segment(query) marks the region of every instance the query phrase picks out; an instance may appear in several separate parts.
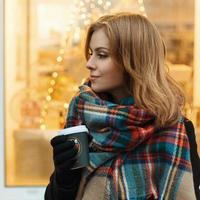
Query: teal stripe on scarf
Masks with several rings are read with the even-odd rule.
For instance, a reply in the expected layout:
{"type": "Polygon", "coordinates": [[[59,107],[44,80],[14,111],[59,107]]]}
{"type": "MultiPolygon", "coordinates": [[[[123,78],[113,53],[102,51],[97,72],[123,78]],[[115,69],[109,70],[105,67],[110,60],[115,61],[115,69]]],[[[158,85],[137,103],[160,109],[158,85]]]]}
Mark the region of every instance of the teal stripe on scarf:
{"type": "Polygon", "coordinates": [[[108,99],[104,99],[95,94],[87,84],[80,87],[80,91],[73,99],[70,105],[66,125],[68,127],[80,124],[84,124],[89,128],[89,133],[93,138],[90,147],[90,166],[84,172],[84,176],[86,177],[87,183],[96,177],[105,177],[107,181],[105,186],[106,196],[110,199],[114,200],[119,199],[123,200],[128,199],[146,199],[150,197],[160,199],[165,199],[166,195],[170,199],[175,199],[183,175],[186,171],[191,173],[191,164],[189,150],[189,144],[184,125],[182,116],[175,126],[162,129],[155,128],[155,117],[146,111],[137,107],[134,103],[133,97],[127,100],[122,99],[119,104],[115,104],[108,99]]]}

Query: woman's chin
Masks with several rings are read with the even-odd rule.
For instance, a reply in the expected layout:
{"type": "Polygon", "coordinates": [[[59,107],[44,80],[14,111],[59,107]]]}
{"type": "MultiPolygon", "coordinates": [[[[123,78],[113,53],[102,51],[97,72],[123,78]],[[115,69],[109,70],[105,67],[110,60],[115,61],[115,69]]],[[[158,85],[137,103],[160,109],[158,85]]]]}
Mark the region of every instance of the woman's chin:
{"type": "Polygon", "coordinates": [[[100,93],[105,91],[106,90],[102,90],[104,89],[93,84],[91,84],[91,86],[92,90],[96,93],[100,93]]]}

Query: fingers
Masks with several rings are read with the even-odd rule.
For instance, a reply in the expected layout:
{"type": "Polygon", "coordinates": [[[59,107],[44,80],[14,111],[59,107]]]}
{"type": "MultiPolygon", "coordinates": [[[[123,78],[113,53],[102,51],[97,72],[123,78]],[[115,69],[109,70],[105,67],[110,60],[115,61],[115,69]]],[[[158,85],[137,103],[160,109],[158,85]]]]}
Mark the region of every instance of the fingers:
{"type": "Polygon", "coordinates": [[[51,144],[53,147],[62,143],[66,143],[67,147],[68,145],[70,149],[72,147],[74,142],[69,140],[67,140],[67,137],[66,135],[57,135],[59,136],[55,136],[51,141],[51,144]],[[66,142],[67,141],[67,144],[66,142]]]}
{"type": "Polygon", "coordinates": [[[76,161],[76,156],[78,152],[78,150],[75,145],[75,142],[67,139],[68,137],[64,135],[60,135],[62,136],[58,136],[54,137],[51,141],[51,144],[53,148],[53,156],[55,168],[58,170],[62,170],[62,169],[66,170],[71,168],[76,161]]]}
{"type": "Polygon", "coordinates": [[[75,158],[76,154],[77,154],[78,150],[75,146],[74,148],[68,150],[61,153],[57,154],[54,153],[54,161],[55,165],[58,165],[65,162],[66,161],[67,163],[70,159],[75,158]]]}
{"type": "Polygon", "coordinates": [[[71,160],[68,160],[64,162],[59,164],[58,166],[59,170],[66,170],[72,168],[75,163],[77,160],[76,158],[72,158],[71,160]]]}
{"type": "Polygon", "coordinates": [[[74,148],[75,147],[75,143],[72,141],[65,141],[65,142],[57,144],[57,145],[53,147],[53,151],[54,155],[61,154],[59,153],[65,152],[69,150],[74,148]]]}

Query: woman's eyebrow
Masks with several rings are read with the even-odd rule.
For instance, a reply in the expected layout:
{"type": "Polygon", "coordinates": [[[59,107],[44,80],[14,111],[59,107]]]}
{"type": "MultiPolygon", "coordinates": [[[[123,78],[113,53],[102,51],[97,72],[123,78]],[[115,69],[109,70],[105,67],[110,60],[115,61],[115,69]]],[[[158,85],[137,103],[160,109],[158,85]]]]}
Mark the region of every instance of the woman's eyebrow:
{"type": "MultiPolygon", "coordinates": [[[[109,49],[105,47],[98,47],[94,49],[94,51],[107,50],[108,52],[109,49]]],[[[91,50],[92,50],[92,48],[88,48],[91,50]]]]}

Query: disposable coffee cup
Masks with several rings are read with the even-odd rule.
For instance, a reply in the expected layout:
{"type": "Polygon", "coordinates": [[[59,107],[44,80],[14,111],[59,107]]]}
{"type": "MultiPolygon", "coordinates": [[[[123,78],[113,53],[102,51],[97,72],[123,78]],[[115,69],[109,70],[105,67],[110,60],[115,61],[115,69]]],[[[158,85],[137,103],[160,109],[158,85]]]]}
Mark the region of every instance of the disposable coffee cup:
{"type": "Polygon", "coordinates": [[[77,159],[76,163],[74,165],[71,169],[75,169],[82,168],[88,166],[89,162],[89,158],[88,141],[88,136],[87,138],[88,131],[87,127],[84,125],[77,125],[79,126],[75,126],[63,129],[59,131],[58,132],[59,135],[65,135],[67,136],[67,140],[72,140],[74,141],[77,148],[78,148],[78,152],[76,157],[77,159]]]}

